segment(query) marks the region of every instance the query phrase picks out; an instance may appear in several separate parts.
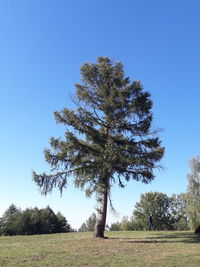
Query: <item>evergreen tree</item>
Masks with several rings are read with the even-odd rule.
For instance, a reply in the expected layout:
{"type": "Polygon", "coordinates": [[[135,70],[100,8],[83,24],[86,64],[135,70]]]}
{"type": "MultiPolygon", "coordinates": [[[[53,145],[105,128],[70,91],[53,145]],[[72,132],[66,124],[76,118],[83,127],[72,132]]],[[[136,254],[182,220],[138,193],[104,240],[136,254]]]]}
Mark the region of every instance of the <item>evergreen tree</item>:
{"type": "Polygon", "coordinates": [[[0,230],[0,234],[7,235],[17,235],[21,234],[21,222],[22,214],[20,210],[13,204],[11,204],[4,214],[0,220],[0,226],[1,226],[0,230]]]}
{"type": "Polygon", "coordinates": [[[21,226],[22,230],[22,234],[26,235],[30,235],[34,234],[34,227],[33,214],[33,210],[29,209],[27,209],[23,212],[21,226]]]}
{"type": "Polygon", "coordinates": [[[65,139],[51,137],[50,143],[52,150],[46,149],[44,153],[45,159],[50,165],[52,169],[51,173],[38,174],[33,171],[33,179],[40,188],[43,194],[51,192],[54,187],[58,187],[61,192],[66,186],[68,177],[73,175],[75,185],[85,191],[88,197],[94,192],[96,193],[98,205],[97,209],[98,213],[94,233],[94,237],[104,237],[108,199],[112,184],[117,182],[120,187],[124,187],[124,180],[128,182],[131,179],[148,183],[154,179],[153,171],[162,157],[164,152],[159,139],[151,129],[151,125],[153,117],[151,109],[152,105],[149,92],[145,92],[140,82],[136,81],[131,82],[129,78],[125,76],[122,63],[118,62],[114,63],[108,57],[97,57],[97,63],[92,64],[86,63],[81,67],[82,84],[76,84],[76,110],[65,108],[59,112],[55,112],[55,118],[58,123],[62,123],[66,126],[65,139]]]}
{"type": "Polygon", "coordinates": [[[188,180],[187,195],[187,211],[189,218],[190,229],[196,230],[197,228],[200,224],[200,158],[199,156],[195,156],[197,157],[193,157],[189,162],[189,165],[191,169],[190,175],[189,173],[187,176],[188,180]]]}
{"type": "Polygon", "coordinates": [[[71,227],[65,217],[59,212],[56,214],[57,218],[57,224],[56,231],[57,233],[61,233],[73,231],[73,229],[71,229],[71,227]]]}

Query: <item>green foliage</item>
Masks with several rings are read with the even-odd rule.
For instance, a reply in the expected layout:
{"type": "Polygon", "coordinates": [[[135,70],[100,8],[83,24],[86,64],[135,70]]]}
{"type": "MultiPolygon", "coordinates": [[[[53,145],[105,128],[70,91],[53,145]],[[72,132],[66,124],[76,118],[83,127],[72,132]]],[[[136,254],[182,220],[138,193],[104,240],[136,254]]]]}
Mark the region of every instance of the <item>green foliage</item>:
{"type": "Polygon", "coordinates": [[[140,201],[136,203],[135,208],[133,212],[133,216],[130,219],[126,216],[122,218],[121,222],[112,223],[109,229],[112,231],[130,231],[137,230],[141,231],[148,230],[148,218],[150,214],[153,219],[154,230],[189,230],[189,226],[187,210],[186,206],[187,204],[187,194],[185,193],[178,194],[174,194],[170,197],[163,193],[155,192],[147,192],[149,193],[141,194],[140,201]]]}
{"type": "Polygon", "coordinates": [[[135,226],[133,221],[131,220],[133,219],[129,220],[130,219],[126,216],[125,215],[122,219],[121,223],[120,224],[120,230],[123,231],[130,231],[135,230],[135,226]]]}
{"type": "Polygon", "coordinates": [[[170,221],[173,221],[173,229],[176,230],[189,230],[189,223],[187,211],[187,193],[182,193],[180,194],[173,194],[171,198],[171,215],[173,219],[170,221]]]}
{"type": "Polygon", "coordinates": [[[62,123],[66,128],[64,139],[51,137],[50,143],[51,149],[46,149],[44,152],[45,159],[49,164],[51,168],[51,173],[38,174],[33,171],[33,179],[40,189],[42,194],[46,194],[52,191],[54,187],[58,187],[61,193],[66,186],[68,177],[73,177],[75,186],[84,190],[87,196],[90,196],[94,191],[97,195],[97,200],[99,204],[98,213],[98,223],[96,225],[99,229],[99,236],[103,234],[107,209],[107,200],[110,193],[110,189],[113,183],[118,183],[120,187],[124,187],[125,183],[132,179],[146,183],[151,182],[154,178],[153,169],[161,167],[157,164],[163,156],[164,150],[159,139],[156,135],[157,131],[152,131],[151,126],[153,115],[151,110],[152,104],[149,92],[143,90],[142,84],[138,81],[131,81],[124,73],[122,62],[112,62],[108,57],[97,57],[97,63],[91,64],[86,62],[81,68],[81,84],[76,84],[76,97],[74,101],[77,109],[73,110],[66,108],[54,113],[55,117],[57,123],[62,123]]]}
{"type": "Polygon", "coordinates": [[[16,206],[12,204],[4,214],[2,218],[0,218],[0,234],[9,235],[15,235],[15,233],[21,234],[21,226],[20,228],[21,222],[22,214],[20,210],[18,210],[16,206]]]}
{"type": "Polygon", "coordinates": [[[86,220],[87,221],[83,223],[79,229],[80,232],[91,231],[93,231],[95,226],[96,220],[96,215],[95,213],[91,213],[93,214],[86,220]]]}
{"type": "Polygon", "coordinates": [[[149,192],[145,194],[141,194],[140,201],[136,203],[134,212],[133,213],[134,220],[135,222],[141,230],[147,230],[148,228],[148,223],[147,225],[149,215],[152,215],[153,219],[154,228],[157,230],[172,230],[172,218],[170,212],[170,207],[171,201],[169,197],[166,194],[157,192],[149,192]]]}
{"type": "Polygon", "coordinates": [[[121,231],[121,223],[119,222],[115,222],[114,224],[113,222],[109,228],[110,231],[121,231]]]}
{"type": "Polygon", "coordinates": [[[189,173],[187,177],[188,178],[187,197],[187,211],[189,216],[189,220],[190,228],[193,230],[197,229],[197,228],[200,224],[200,158],[199,156],[195,156],[197,157],[193,157],[189,162],[189,165],[191,169],[190,175],[189,173]]]}
{"type": "Polygon", "coordinates": [[[174,194],[170,197],[163,193],[155,192],[149,192],[140,196],[140,201],[136,203],[135,208],[133,212],[133,219],[132,217],[133,228],[137,230],[148,230],[148,216],[151,215],[153,219],[153,223],[155,230],[188,230],[188,217],[186,209],[186,194],[174,194]]]}
{"type": "Polygon", "coordinates": [[[80,232],[87,232],[88,231],[87,228],[85,221],[78,230],[80,232]]]}
{"type": "Polygon", "coordinates": [[[64,216],[60,212],[56,215],[50,207],[43,209],[33,208],[35,209],[27,209],[23,211],[19,210],[12,204],[8,209],[3,215],[0,219],[0,235],[27,235],[40,234],[61,233],[68,232],[71,230],[70,226],[64,216]]]}
{"type": "Polygon", "coordinates": [[[109,58],[105,57],[97,57],[97,64],[93,64],[85,63],[81,68],[82,84],[76,84],[76,94],[77,98],[75,111],[65,108],[59,112],[55,112],[55,118],[58,123],[62,123],[68,127],[65,133],[65,140],[52,137],[50,143],[52,150],[45,150],[45,159],[54,170],[60,170],[55,173],[49,175],[45,174],[37,175],[34,171],[33,179],[42,190],[44,194],[49,193],[56,185],[61,191],[66,185],[68,176],[73,174],[75,179],[75,185],[83,189],[86,185],[87,194],[97,190],[98,186],[102,184],[102,178],[107,172],[109,180],[115,181],[114,174],[117,174],[119,186],[123,186],[121,179],[123,176],[127,182],[131,179],[140,180],[145,183],[150,182],[154,177],[153,170],[157,162],[162,158],[164,150],[160,145],[159,137],[153,137],[150,128],[152,119],[150,93],[144,92],[141,83],[137,81],[130,82],[129,78],[124,76],[123,65],[119,62],[113,64],[109,58]]]}

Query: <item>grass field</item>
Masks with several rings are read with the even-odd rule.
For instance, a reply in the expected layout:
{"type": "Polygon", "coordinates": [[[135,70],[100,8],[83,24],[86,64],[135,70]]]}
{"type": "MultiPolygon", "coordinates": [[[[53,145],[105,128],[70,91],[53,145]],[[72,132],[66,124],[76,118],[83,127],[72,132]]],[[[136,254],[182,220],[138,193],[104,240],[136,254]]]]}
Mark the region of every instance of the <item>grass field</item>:
{"type": "Polygon", "coordinates": [[[172,267],[176,266],[183,267],[196,267],[200,266],[200,237],[190,232],[130,232],[106,232],[107,239],[96,239],[92,238],[92,233],[74,233],[46,235],[28,236],[4,237],[0,237],[0,266],[51,266],[103,266],[126,266],[158,267],[167,266],[172,267]]]}

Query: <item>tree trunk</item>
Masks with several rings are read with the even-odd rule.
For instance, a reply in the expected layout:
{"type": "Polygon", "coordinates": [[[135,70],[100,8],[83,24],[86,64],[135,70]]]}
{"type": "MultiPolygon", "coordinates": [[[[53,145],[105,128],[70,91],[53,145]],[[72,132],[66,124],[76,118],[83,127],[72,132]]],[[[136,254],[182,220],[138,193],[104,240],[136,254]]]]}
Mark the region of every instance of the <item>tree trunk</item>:
{"type": "Polygon", "coordinates": [[[98,203],[99,202],[98,214],[94,230],[94,237],[104,238],[104,234],[106,221],[107,209],[108,191],[108,185],[107,180],[106,182],[103,186],[101,193],[99,193],[98,203]]]}

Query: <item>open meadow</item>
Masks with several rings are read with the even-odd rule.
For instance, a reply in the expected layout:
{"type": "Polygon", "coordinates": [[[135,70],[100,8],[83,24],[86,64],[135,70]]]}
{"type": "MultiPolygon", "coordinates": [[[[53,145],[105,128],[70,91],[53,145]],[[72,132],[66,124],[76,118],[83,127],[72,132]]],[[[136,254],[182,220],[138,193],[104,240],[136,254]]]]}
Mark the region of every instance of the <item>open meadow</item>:
{"type": "Polygon", "coordinates": [[[45,235],[5,237],[0,237],[0,266],[77,266],[125,266],[160,267],[164,266],[195,267],[200,266],[200,237],[189,231],[177,232],[154,232],[124,231],[122,232],[106,232],[106,239],[94,239],[91,232],[80,233],[77,232],[73,233],[45,235]]]}

